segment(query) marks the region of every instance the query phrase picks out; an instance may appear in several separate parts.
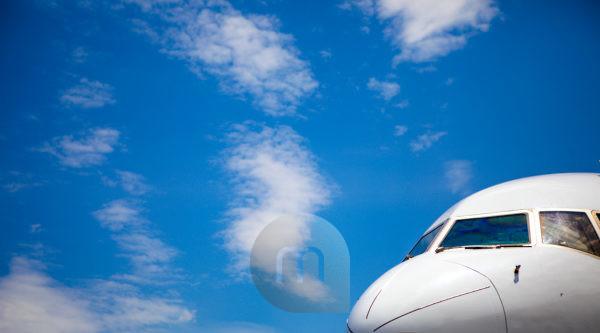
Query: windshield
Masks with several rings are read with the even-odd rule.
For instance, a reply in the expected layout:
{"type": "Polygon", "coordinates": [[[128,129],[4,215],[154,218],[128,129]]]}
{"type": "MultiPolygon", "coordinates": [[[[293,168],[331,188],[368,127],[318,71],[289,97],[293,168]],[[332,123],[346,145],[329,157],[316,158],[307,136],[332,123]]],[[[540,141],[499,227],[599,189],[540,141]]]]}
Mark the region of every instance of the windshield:
{"type": "Polygon", "coordinates": [[[453,247],[478,246],[527,244],[530,242],[529,235],[528,221],[526,214],[516,214],[512,215],[466,219],[456,221],[441,245],[442,248],[453,247]]]}
{"type": "Polygon", "coordinates": [[[445,222],[438,226],[421,237],[413,248],[405,258],[404,260],[407,260],[411,258],[419,255],[425,252],[429,247],[441,229],[445,222]]]}
{"type": "Polygon", "coordinates": [[[580,212],[540,212],[540,219],[542,230],[542,236],[544,244],[550,244],[568,247],[596,255],[600,255],[600,240],[593,226],[586,213],[580,212]]]}

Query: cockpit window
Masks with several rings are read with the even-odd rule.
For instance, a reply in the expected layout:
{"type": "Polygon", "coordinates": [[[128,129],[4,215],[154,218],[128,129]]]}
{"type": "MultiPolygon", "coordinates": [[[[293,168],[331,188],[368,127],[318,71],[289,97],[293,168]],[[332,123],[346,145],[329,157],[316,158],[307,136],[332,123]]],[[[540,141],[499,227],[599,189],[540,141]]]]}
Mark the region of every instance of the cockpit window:
{"type": "Polygon", "coordinates": [[[413,248],[405,258],[404,260],[407,260],[411,258],[419,255],[427,251],[427,250],[442,228],[445,222],[438,226],[421,237],[413,248]]]}
{"type": "Polygon", "coordinates": [[[540,215],[543,242],[546,244],[553,244],[568,247],[592,254],[600,256],[600,240],[591,222],[586,213],[580,212],[541,212],[540,215]]]}
{"type": "Polygon", "coordinates": [[[516,214],[510,215],[457,220],[442,243],[441,248],[457,247],[476,246],[504,245],[528,244],[530,242],[529,233],[528,220],[526,214],[516,214]]]}

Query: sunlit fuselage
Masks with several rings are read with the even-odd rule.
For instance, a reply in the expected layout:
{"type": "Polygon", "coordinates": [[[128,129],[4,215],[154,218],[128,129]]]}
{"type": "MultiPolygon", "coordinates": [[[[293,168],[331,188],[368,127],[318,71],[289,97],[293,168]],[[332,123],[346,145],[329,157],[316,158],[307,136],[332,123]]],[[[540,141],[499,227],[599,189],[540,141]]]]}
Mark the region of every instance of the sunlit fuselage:
{"type": "Polygon", "coordinates": [[[566,243],[548,244],[548,235],[555,231],[539,217],[546,212],[574,212],[589,219],[591,232],[600,233],[597,211],[600,210],[600,176],[593,174],[566,174],[534,177],[502,184],[475,194],[456,205],[443,215],[429,230],[441,225],[440,231],[425,252],[401,263],[386,273],[368,288],[354,306],[348,321],[348,330],[354,333],[378,332],[383,333],[421,332],[438,333],[476,333],[587,332],[600,332],[600,256],[577,249],[581,244],[567,244],[579,241],[565,234],[566,243]],[[462,247],[444,249],[440,245],[456,221],[480,217],[523,213],[527,218],[529,237],[528,243],[515,246],[484,246],[462,247]]]}

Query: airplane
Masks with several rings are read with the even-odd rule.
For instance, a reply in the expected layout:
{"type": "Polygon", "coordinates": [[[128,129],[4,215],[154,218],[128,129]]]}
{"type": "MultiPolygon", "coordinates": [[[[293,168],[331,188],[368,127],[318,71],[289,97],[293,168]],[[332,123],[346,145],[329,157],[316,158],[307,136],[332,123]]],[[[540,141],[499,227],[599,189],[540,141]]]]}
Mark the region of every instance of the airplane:
{"type": "Polygon", "coordinates": [[[357,301],[347,320],[347,333],[473,333],[600,332],[600,173],[571,173],[544,175],[514,180],[485,189],[462,200],[449,209],[430,226],[402,262],[384,274],[369,287],[357,301]]]}

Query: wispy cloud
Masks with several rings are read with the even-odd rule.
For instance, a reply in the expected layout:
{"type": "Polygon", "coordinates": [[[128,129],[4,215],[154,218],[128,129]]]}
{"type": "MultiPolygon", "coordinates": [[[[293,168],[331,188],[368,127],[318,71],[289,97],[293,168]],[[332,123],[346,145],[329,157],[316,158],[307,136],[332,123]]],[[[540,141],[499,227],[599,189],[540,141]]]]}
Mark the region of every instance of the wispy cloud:
{"type": "Polygon", "coordinates": [[[117,174],[119,178],[119,182],[124,191],[132,195],[136,195],[137,196],[145,194],[150,191],[150,186],[147,184],[144,176],[130,171],[117,170],[117,174]]]}
{"type": "MultiPolygon", "coordinates": [[[[89,289],[95,304],[100,307],[102,321],[109,331],[139,332],[143,328],[159,326],[167,324],[180,324],[192,321],[195,316],[194,311],[188,309],[173,289],[165,288],[166,296],[154,293],[141,292],[140,289],[146,290],[146,286],[171,286],[182,281],[181,270],[175,266],[174,261],[179,252],[161,239],[149,220],[143,216],[145,211],[142,200],[128,198],[110,201],[92,214],[99,222],[101,226],[109,230],[119,250],[119,256],[127,259],[131,265],[128,271],[112,275],[110,279],[95,281],[89,289]]],[[[122,187],[133,195],[144,194],[149,187],[142,175],[124,171],[117,171],[122,187]]]]}
{"type": "Polygon", "coordinates": [[[407,133],[408,129],[408,127],[403,125],[396,125],[394,128],[394,136],[398,137],[403,136],[407,133]]]}
{"type": "Polygon", "coordinates": [[[323,50],[319,51],[319,56],[320,54],[321,58],[328,60],[332,58],[333,56],[332,52],[329,50],[323,50]]]}
{"type": "Polygon", "coordinates": [[[462,194],[468,192],[470,183],[473,177],[473,173],[472,162],[467,160],[453,160],[445,163],[445,171],[444,173],[447,185],[451,192],[455,194],[460,193],[462,194]]]}
{"type": "Polygon", "coordinates": [[[361,11],[366,15],[371,16],[376,13],[376,0],[345,0],[338,5],[338,8],[345,10],[351,10],[355,8],[361,11]]]}
{"type": "Polygon", "coordinates": [[[415,139],[410,142],[410,147],[413,152],[418,152],[426,150],[432,147],[432,145],[438,141],[443,137],[447,135],[447,132],[433,132],[429,131],[420,135],[415,139]]]}
{"type": "MultiPolygon", "coordinates": [[[[0,330],[5,324],[6,331],[15,332],[148,332],[174,325],[189,323],[195,319],[195,312],[187,307],[173,286],[182,281],[182,275],[173,262],[178,254],[177,250],[163,242],[149,220],[144,217],[144,209],[140,200],[134,199],[121,199],[110,202],[91,214],[109,231],[119,250],[119,256],[128,259],[131,268],[104,279],[89,280],[76,287],[66,287],[53,280],[39,263],[25,258],[17,258],[13,263],[10,274],[0,280],[0,330]],[[5,281],[16,281],[8,287],[3,289],[5,281]],[[32,326],[22,325],[33,322],[32,326]],[[159,290],[150,288],[160,286],[159,290]]],[[[40,225],[32,226],[32,232],[39,231],[40,225]]]]}
{"type": "Polygon", "coordinates": [[[16,257],[12,260],[9,275],[0,278],[0,332],[21,333],[42,332],[55,333],[139,332],[166,325],[179,324],[192,321],[195,316],[194,312],[184,307],[178,299],[173,297],[144,295],[133,285],[120,283],[108,280],[96,280],[91,285],[75,288],[62,285],[48,275],[43,265],[37,261],[22,257],[16,257]]]}
{"type": "Polygon", "coordinates": [[[6,191],[10,193],[13,193],[18,192],[25,189],[33,187],[41,186],[43,184],[40,182],[27,182],[29,183],[21,182],[11,182],[3,185],[2,184],[2,188],[6,191]]]}
{"type": "Polygon", "coordinates": [[[110,279],[94,281],[86,290],[100,317],[104,326],[110,331],[138,332],[144,328],[159,326],[167,324],[182,324],[194,320],[196,313],[186,307],[174,290],[166,288],[166,296],[154,293],[142,292],[138,286],[170,286],[182,281],[180,271],[173,263],[178,251],[161,240],[150,221],[143,216],[144,210],[139,200],[129,199],[113,200],[92,214],[102,226],[110,231],[119,249],[119,255],[129,260],[131,267],[129,271],[113,275],[110,279]]]}
{"type": "Polygon", "coordinates": [[[390,81],[380,81],[374,78],[370,78],[367,84],[367,88],[378,93],[380,97],[387,101],[391,100],[394,97],[400,92],[400,85],[394,82],[390,81]]]}
{"type": "Polygon", "coordinates": [[[401,109],[404,109],[409,107],[410,106],[410,102],[407,100],[402,100],[394,105],[394,107],[401,109]]]}
{"type": "MultiPolygon", "coordinates": [[[[233,269],[242,275],[248,267],[250,251],[260,231],[268,224],[283,215],[311,214],[328,204],[330,197],[329,185],[319,173],[314,157],[305,145],[304,139],[289,127],[283,126],[276,127],[256,126],[245,124],[236,126],[229,135],[229,139],[233,145],[226,153],[226,167],[233,177],[235,198],[228,213],[229,219],[228,226],[224,233],[226,249],[232,254],[234,262],[233,269]]],[[[293,234],[302,244],[302,238],[299,232],[293,234]]]]}
{"type": "Polygon", "coordinates": [[[255,106],[269,115],[278,116],[294,114],[302,100],[311,94],[318,86],[309,67],[308,63],[300,58],[299,51],[295,48],[292,36],[279,31],[279,22],[273,16],[253,15],[246,15],[238,11],[225,1],[213,2],[210,6],[197,2],[160,2],[136,1],[148,12],[153,12],[162,19],[162,25],[149,26],[145,22],[143,31],[148,31],[162,43],[164,51],[173,56],[185,60],[194,72],[213,74],[220,80],[221,87],[225,92],[240,96],[250,96],[255,106]]]}
{"type": "Polygon", "coordinates": [[[42,225],[38,223],[36,224],[32,224],[30,227],[30,233],[35,234],[35,233],[39,233],[43,231],[42,225]]]}
{"type": "Polygon", "coordinates": [[[151,186],[147,184],[146,179],[143,175],[130,171],[120,170],[116,170],[114,177],[103,175],[101,177],[103,184],[109,187],[120,187],[127,193],[134,196],[141,196],[148,193],[152,190],[151,186]]]}
{"type": "Polygon", "coordinates": [[[87,131],[85,134],[76,139],[73,135],[69,135],[55,138],[36,150],[41,152],[45,152],[53,155],[58,158],[61,164],[68,167],[79,168],[99,165],[105,162],[107,154],[112,153],[119,140],[120,131],[110,128],[96,128],[87,131]]]}
{"type": "Polygon", "coordinates": [[[98,221],[100,221],[102,226],[112,231],[119,231],[129,227],[140,226],[147,222],[141,218],[141,209],[136,201],[125,199],[111,201],[100,209],[94,212],[93,215],[98,221]]]}
{"type": "Polygon", "coordinates": [[[433,60],[450,52],[463,47],[472,34],[479,31],[488,31],[491,20],[500,12],[492,0],[421,0],[417,1],[407,0],[350,0],[348,8],[356,7],[361,10],[367,15],[376,15],[382,21],[388,23],[385,33],[395,46],[399,48],[400,52],[394,59],[395,63],[404,61],[421,62],[433,60]]]}
{"type": "Polygon", "coordinates": [[[132,266],[132,273],[122,274],[117,277],[132,281],[144,283],[161,283],[177,276],[177,271],[172,267],[171,263],[178,253],[175,249],[166,244],[156,236],[156,232],[152,230],[149,221],[142,216],[143,210],[138,201],[127,199],[122,199],[110,202],[97,211],[93,212],[93,216],[100,222],[102,226],[113,232],[113,238],[122,252],[122,256],[127,258],[132,266]]]}
{"type": "Polygon", "coordinates": [[[40,180],[34,175],[27,173],[20,172],[16,171],[11,171],[7,176],[6,182],[1,185],[2,189],[10,193],[14,193],[19,192],[26,189],[37,187],[44,185],[44,181],[40,180]]]}
{"type": "Polygon", "coordinates": [[[133,268],[133,273],[117,275],[118,277],[138,283],[151,284],[170,282],[177,277],[179,272],[172,265],[173,259],[177,256],[178,251],[166,244],[159,238],[147,230],[138,230],[133,232],[114,235],[113,237],[119,246],[123,251],[123,255],[129,259],[133,268]]]}
{"type": "Polygon", "coordinates": [[[149,295],[132,285],[108,280],[99,280],[86,289],[87,297],[91,299],[97,317],[99,317],[103,325],[103,331],[114,332],[156,332],[166,325],[170,326],[192,322],[195,317],[195,312],[187,308],[176,295],[149,295]]]}
{"type": "Polygon", "coordinates": [[[22,257],[17,257],[12,260],[10,274],[0,279],[0,331],[4,332],[19,333],[44,332],[51,333],[83,333],[100,332],[100,323],[91,310],[89,302],[83,301],[77,292],[68,288],[61,286],[42,271],[40,264],[22,257]]]}
{"type": "MultiPolygon", "coordinates": [[[[115,100],[113,96],[113,88],[108,84],[97,81],[89,80],[86,78],[81,78],[78,84],[64,91],[59,100],[66,106],[75,106],[83,108],[100,108],[115,103],[115,100]]],[[[79,52],[78,59],[82,57],[81,52],[79,52]]]]}

